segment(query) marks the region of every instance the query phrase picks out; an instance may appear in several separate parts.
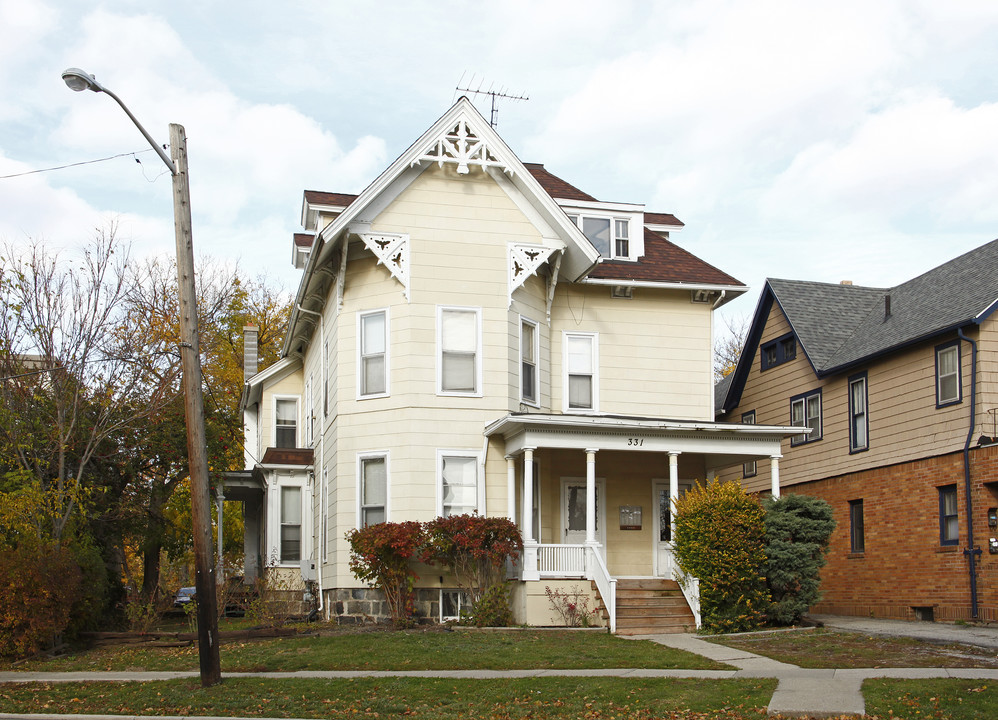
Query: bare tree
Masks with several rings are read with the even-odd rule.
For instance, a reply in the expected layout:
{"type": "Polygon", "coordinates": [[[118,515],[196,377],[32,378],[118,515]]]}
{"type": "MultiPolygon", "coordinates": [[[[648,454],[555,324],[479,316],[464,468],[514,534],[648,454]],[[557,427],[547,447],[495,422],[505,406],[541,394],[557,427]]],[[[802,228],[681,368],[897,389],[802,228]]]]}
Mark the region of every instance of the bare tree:
{"type": "Polygon", "coordinates": [[[135,425],[164,399],[148,391],[155,386],[147,365],[130,354],[120,338],[124,320],[123,304],[131,289],[127,249],[115,236],[115,225],[97,230],[78,258],[71,259],[49,250],[38,240],[24,245],[5,244],[0,262],[0,404],[0,441],[6,445],[7,463],[43,494],[49,528],[38,528],[58,543],[96,479],[88,476],[98,449],[115,435],[135,425]]]}
{"type": "Polygon", "coordinates": [[[744,315],[730,317],[722,317],[726,329],[715,339],[714,354],[714,381],[717,382],[733,372],[739,360],[744,347],[750,323],[748,317],[744,315]]]}

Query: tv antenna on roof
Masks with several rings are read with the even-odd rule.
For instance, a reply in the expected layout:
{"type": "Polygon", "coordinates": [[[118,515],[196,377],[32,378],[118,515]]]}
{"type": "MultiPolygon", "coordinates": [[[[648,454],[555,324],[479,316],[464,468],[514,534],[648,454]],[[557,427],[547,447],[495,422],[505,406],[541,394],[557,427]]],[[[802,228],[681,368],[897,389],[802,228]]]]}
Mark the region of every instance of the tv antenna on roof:
{"type": "Polygon", "coordinates": [[[494,130],[497,126],[498,111],[497,104],[498,98],[516,101],[527,101],[530,97],[523,95],[515,95],[504,87],[495,88],[494,83],[490,83],[487,89],[483,89],[485,78],[479,79],[477,88],[473,87],[475,80],[475,74],[472,75],[466,87],[462,87],[464,79],[465,73],[463,73],[455,90],[459,92],[469,93],[475,95],[485,95],[491,97],[491,108],[490,125],[494,130]]]}

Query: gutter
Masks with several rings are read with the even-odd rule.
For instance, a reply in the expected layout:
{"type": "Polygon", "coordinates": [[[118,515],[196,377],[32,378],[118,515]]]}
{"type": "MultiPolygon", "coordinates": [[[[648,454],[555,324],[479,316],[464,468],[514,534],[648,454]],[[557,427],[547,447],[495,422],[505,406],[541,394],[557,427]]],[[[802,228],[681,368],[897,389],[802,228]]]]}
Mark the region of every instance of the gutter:
{"type": "Polygon", "coordinates": [[[968,547],[962,552],[968,560],[968,566],[970,586],[972,619],[978,620],[977,579],[976,565],[977,556],[981,555],[981,549],[974,544],[973,520],[973,507],[970,465],[970,456],[969,452],[976,423],[976,383],[977,343],[964,334],[961,327],[958,331],[959,339],[970,344],[971,348],[971,364],[970,419],[968,432],[963,451],[966,513],[967,517],[967,539],[968,547]]]}

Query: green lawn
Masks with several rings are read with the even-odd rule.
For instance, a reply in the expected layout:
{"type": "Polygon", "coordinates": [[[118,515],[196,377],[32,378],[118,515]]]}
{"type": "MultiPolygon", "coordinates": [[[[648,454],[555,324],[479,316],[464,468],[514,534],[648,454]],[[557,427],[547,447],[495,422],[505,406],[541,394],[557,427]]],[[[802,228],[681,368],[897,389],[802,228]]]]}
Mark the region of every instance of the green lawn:
{"type": "MultiPolygon", "coordinates": [[[[603,633],[561,631],[449,632],[416,630],[401,632],[369,632],[245,641],[222,644],[220,653],[223,672],[326,670],[571,669],[616,668],[691,669],[733,669],[727,666],[693,654],[665,647],[646,640],[629,640],[603,633]]],[[[49,660],[38,660],[5,669],[38,671],[153,670],[198,670],[197,648],[155,648],[125,645],[99,648],[49,660]]]]}
{"type": "Polygon", "coordinates": [[[700,720],[707,717],[729,720],[762,720],[777,681],[768,679],[703,681],[679,679],[603,678],[552,678],[477,680],[414,679],[410,678],[337,680],[277,680],[243,678],[226,680],[220,685],[203,691],[196,681],[0,685],[0,707],[7,713],[86,713],[294,717],[339,718],[407,716],[416,720],[443,718],[615,718],[622,720],[668,717],[678,720],[700,720]]]}
{"type": "Polygon", "coordinates": [[[872,679],[864,682],[863,687],[867,714],[885,718],[945,718],[949,720],[993,720],[998,717],[998,682],[983,680],[939,679],[896,680],[892,679],[872,679]]]}
{"type": "Polygon", "coordinates": [[[703,638],[716,643],[743,650],[807,668],[938,667],[971,668],[998,668],[998,658],[993,650],[967,645],[945,645],[925,642],[914,638],[878,636],[818,629],[802,631],[752,633],[733,636],[720,636],[703,638]]]}

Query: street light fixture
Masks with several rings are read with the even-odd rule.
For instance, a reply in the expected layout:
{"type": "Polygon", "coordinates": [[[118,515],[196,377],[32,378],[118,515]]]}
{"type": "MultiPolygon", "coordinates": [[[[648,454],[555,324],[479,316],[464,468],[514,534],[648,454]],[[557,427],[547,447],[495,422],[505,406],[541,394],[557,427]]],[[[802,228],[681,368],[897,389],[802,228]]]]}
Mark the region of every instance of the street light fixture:
{"type": "Polygon", "coordinates": [[[98,82],[95,77],[78,68],[68,68],[61,76],[70,89],[79,92],[87,89],[109,95],[118,103],[170,170],[172,177],[176,239],[181,341],[180,345],[191,489],[192,518],[195,561],[200,672],[202,687],[208,687],[221,681],[218,635],[217,601],[211,542],[211,521],[209,505],[209,486],[196,301],[190,203],[185,130],[180,124],[170,124],[170,143],[173,159],[153,139],[118,96],[98,82]]]}

